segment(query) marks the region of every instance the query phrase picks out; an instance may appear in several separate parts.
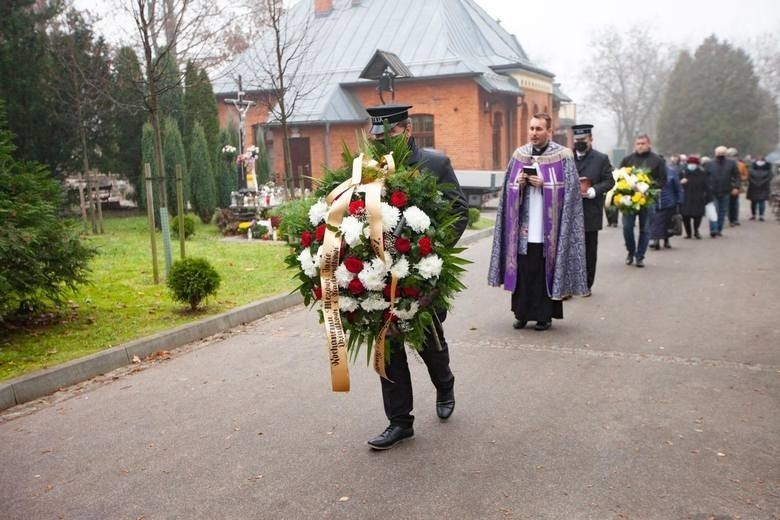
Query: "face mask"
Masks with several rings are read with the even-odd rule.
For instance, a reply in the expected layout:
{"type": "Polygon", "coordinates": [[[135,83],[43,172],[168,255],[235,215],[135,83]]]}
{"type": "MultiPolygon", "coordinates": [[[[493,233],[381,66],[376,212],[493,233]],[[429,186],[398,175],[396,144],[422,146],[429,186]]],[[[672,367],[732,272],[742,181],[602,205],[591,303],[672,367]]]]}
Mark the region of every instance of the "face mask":
{"type": "Polygon", "coordinates": [[[583,141],[576,141],[574,145],[575,150],[581,153],[587,152],[588,148],[588,143],[583,141]]]}
{"type": "Polygon", "coordinates": [[[693,171],[696,170],[697,166],[694,164],[689,164],[688,163],[687,168],[689,171],[693,171]]]}
{"type": "Polygon", "coordinates": [[[763,166],[765,163],[765,161],[761,160],[757,161],[756,160],[756,165],[759,166],[763,166]]]}

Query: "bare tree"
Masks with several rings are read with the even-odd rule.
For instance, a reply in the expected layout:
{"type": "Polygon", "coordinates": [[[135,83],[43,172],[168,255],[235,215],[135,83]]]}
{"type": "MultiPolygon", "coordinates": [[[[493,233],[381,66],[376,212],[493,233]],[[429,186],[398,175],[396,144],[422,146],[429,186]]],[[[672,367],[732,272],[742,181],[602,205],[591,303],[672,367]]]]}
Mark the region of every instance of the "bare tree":
{"type": "Polygon", "coordinates": [[[284,163],[284,176],[285,186],[290,194],[294,193],[294,180],[289,139],[289,121],[293,118],[299,103],[313,91],[313,77],[305,75],[307,61],[312,42],[309,32],[310,18],[307,13],[299,9],[295,18],[284,8],[282,0],[260,0],[257,24],[265,29],[257,42],[248,48],[246,53],[247,61],[256,66],[256,75],[250,79],[251,87],[263,93],[258,101],[266,106],[270,113],[280,124],[281,128],[284,163]]]}
{"type": "MultiPolygon", "coordinates": [[[[58,141],[72,159],[66,166],[78,170],[76,162],[80,160],[81,172],[80,177],[86,180],[87,198],[93,234],[103,233],[102,206],[91,163],[101,155],[100,146],[107,143],[108,127],[105,122],[110,119],[112,108],[105,95],[109,88],[110,79],[108,47],[103,39],[93,34],[91,22],[79,12],[71,8],[55,21],[49,36],[50,50],[59,81],[48,86],[47,94],[57,100],[51,117],[59,120],[66,131],[58,141]]],[[[86,224],[86,212],[83,200],[80,196],[81,212],[86,224]]]]}
{"type": "Polygon", "coordinates": [[[591,40],[592,55],[590,59],[591,65],[584,70],[584,79],[590,90],[588,99],[593,105],[611,114],[617,127],[618,145],[628,148],[636,135],[641,132],[653,133],[658,115],[660,102],[678,51],[668,44],[657,41],[652,37],[650,27],[631,27],[621,32],[613,28],[606,28],[591,40]]]}
{"type": "Polygon", "coordinates": [[[160,96],[180,86],[184,77],[184,72],[178,65],[185,58],[200,62],[208,58],[209,44],[218,39],[221,31],[226,25],[222,17],[222,13],[215,2],[206,0],[130,0],[145,69],[145,83],[141,86],[144,93],[144,104],[153,128],[155,161],[157,166],[161,208],[167,207],[165,184],[165,174],[163,165],[160,114],[160,96]],[[176,73],[172,76],[167,72],[165,63],[170,60],[177,64],[176,73]]]}
{"type": "MultiPolygon", "coordinates": [[[[760,35],[751,40],[747,45],[748,51],[752,59],[755,71],[759,80],[759,84],[769,95],[770,99],[774,102],[775,110],[780,106],[780,34],[777,30],[773,32],[768,32],[760,35]]],[[[766,99],[762,101],[765,107],[762,111],[762,116],[767,116],[767,106],[772,113],[771,106],[766,99]]]]}

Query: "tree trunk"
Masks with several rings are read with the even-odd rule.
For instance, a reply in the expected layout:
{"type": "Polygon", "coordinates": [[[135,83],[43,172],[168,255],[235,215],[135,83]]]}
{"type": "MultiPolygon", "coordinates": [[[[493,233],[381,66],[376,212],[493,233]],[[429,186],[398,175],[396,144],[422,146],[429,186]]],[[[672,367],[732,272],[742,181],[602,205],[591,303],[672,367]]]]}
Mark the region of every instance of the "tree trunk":
{"type": "Polygon", "coordinates": [[[95,197],[97,194],[93,194],[94,190],[94,184],[89,165],[86,142],[85,130],[82,125],[80,133],[82,147],[83,165],[84,172],[87,178],[87,186],[90,216],[93,234],[98,234],[95,210],[95,197]]]}

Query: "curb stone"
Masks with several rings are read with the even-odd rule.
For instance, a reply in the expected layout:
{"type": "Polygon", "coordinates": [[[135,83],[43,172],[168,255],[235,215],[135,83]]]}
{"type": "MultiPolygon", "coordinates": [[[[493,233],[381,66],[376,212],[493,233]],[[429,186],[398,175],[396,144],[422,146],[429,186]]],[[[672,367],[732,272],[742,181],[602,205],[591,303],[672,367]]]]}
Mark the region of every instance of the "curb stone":
{"type": "MultiPolygon", "coordinates": [[[[0,410],[4,410],[51,394],[63,388],[92,378],[130,364],[135,356],[142,358],[162,350],[170,350],[233,328],[243,323],[251,322],[268,315],[302,303],[304,299],[298,294],[283,294],[246,305],[220,314],[136,340],[46,369],[23,375],[0,384],[0,410]]],[[[458,246],[465,246],[492,235],[493,227],[469,233],[460,239],[458,246]]]]}

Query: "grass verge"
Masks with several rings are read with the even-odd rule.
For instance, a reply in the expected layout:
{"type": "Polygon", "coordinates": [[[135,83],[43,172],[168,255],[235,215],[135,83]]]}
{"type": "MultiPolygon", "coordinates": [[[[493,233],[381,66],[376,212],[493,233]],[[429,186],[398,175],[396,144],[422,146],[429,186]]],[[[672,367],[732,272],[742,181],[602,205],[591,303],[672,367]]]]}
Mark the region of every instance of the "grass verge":
{"type": "MultiPolygon", "coordinates": [[[[99,252],[91,265],[92,270],[91,283],[72,296],[61,320],[56,323],[31,326],[5,331],[0,339],[0,380],[5,380],[80,357],[215,314],[271,296],[291,291],[295,286],[291,272],[285,269],[283,259],[288,251],[285,245],[261,241],[223,240],[216,226],[203,224],[197,219],[195,234],[186,243],[186,256],[206,258],[221,275],[221,284],[216,296],[208,299],[200,310],[189,313],[188,306],[173,302],[164,281],[165,266],[161,233],[156,233],[160,284],[154,285],[150,238],[145,216],[105,219],[105,234],[85,238],[99,252]]],[[[179,241],[174,237],[171,244],[174,261],[180,257],[179,241]]]]}

